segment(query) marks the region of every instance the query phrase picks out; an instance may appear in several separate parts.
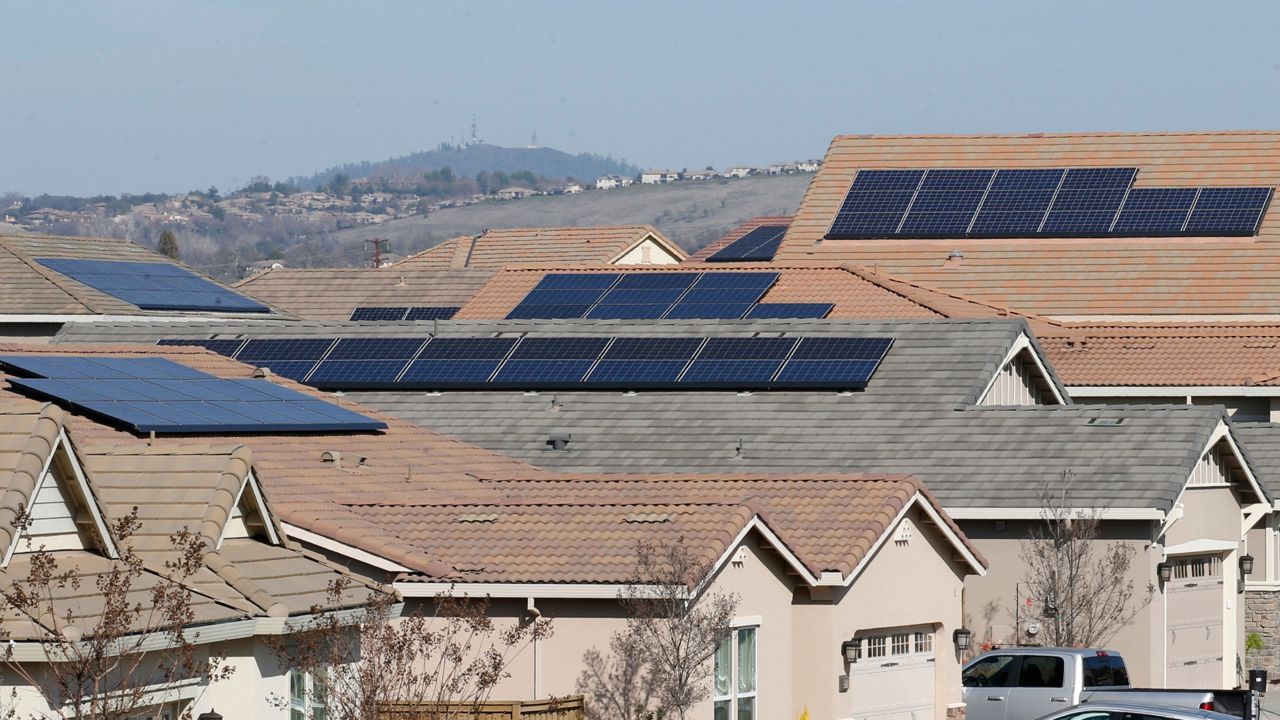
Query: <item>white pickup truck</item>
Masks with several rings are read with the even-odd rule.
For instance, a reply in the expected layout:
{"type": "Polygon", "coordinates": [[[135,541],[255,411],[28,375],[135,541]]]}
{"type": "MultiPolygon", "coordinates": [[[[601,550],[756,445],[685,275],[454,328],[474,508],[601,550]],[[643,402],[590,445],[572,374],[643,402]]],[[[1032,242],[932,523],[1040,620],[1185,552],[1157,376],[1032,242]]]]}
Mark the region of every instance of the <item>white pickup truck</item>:
{"type": "Polygon", "coordinates": [[[1031,720],[1080,703],[1103,702],[1155,705],[1217,711],[1250,720],[1257,717],[1252,693],[1246,690],[1145,689],[1129,687],[1128,671],[1121,656],[1113,651],[1098,649],[1020,647],[989,651],[971,660],[963,667],[962,680],[967,720],[1031,720]]]}

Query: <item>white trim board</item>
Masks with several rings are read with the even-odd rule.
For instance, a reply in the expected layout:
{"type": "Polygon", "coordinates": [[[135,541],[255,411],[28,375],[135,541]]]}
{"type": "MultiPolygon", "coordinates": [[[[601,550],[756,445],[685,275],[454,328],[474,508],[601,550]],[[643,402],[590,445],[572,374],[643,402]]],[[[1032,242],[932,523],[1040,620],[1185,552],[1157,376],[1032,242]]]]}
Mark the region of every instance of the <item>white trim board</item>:
{"type": "Polygon", "coordinates": [[[1024,351],[1029,355],[1044,379],[1049,386],[1058,405],[1068,405],[1054,380],[1055,376],[1051,373],[1047,369],[1026,332],[1021,332],[992,375],[979,395],[975,405],[981,405],[989,394],[994,384],[1005,367],[1024,351]]]}
{"type": "MultiPolygon", "coordinates": [[[[944,508],[953,520],[1043,520],[1044,510],[1038,507],[1012,508],[971,507],[944,508]]],[[[1163,521],[1166,517],[1166,512],[1153,508],[1102,508],[1071,508],[1066,511],[1077,517],[1095,514],[1100,520],[1142,520],[1163,521]]]]}
{"type": "Polygon", "coordinates": [[[281,524],[287,536],[297,541],[325,549],[379,569],[396,572],[413,572],[412,569],[374,554],[287,523],[283,521],[281,524]]]}
{"type": "Polygon", "coordinates": [[[1280,386],[1129,386],[1123,385],[1109,386],[1079,386],[1067,385],[1067,390],[1074,397],[1079,396],[1083,398],[1096,397],[1126,397],[1130,396],[1143,397],[1199,397],[1216,396],[1239,397],[1280,397],[1280,386]]]}

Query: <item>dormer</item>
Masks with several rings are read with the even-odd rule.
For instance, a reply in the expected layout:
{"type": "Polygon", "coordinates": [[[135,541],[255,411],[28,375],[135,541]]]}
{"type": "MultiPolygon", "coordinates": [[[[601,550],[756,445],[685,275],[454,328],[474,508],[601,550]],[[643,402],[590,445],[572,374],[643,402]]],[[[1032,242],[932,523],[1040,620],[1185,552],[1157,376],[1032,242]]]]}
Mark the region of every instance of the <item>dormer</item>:
{"type": "Polygon", "coordinates": [[[30,495],[31,501],[26,507],[27,518],[7,549],[3,562],[6,567],[14,555],[40,551],[79,550],[99,551],[110,557],[116,557],[116,552],[105,523],[89,485],[82,466],[64,430],[60,429],[51,452],[45,460],[30,495]]]}
{"type": "Polygon", "coordinates": [[[236,499],[218,542],[219,549],[225,540],[252,538],[275,545],[281,544],[262,492],[254,473],[250,470],[242,481],[236,499]]]}
{"type": "Polygon", "coordinates": [[[1021,334],[1003,360],[999,369],[989,382],[980,397],[978,404],[984,406],[1009,406],[1064,405],[1065,400],[1027,335],[1021,334]]]}

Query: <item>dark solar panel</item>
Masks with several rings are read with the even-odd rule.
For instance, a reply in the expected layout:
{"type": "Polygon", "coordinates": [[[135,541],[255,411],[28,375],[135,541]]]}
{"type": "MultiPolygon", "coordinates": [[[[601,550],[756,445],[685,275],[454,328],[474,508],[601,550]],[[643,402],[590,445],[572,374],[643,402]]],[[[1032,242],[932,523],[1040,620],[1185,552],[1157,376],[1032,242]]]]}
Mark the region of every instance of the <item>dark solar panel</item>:
{"type": "Polygon", "coordinates": [[[506,319],[569,319],[582,318],[591,309],[591,304],[568,305],[526,304],[522,303],[507,314],[506,319]]]}
{"type": "Polygon", "coordinates": [[[308,338],[304,339],[250,339],[237,355],[237,359],[247,363],[260,364],[267,361],[280,361],[320,360],[335,342],[333,338],[308,338]]]}
{"type": "Polygon", "coordinates": [[[826,303],[761,303],[754,306],[745,317],[749,319],[816,318],[825,318],[833,308],[834,304],[826,303]]]}
{"type": "Polygon", "coordinates": [[[423,337],[395,338],[340,338],[326,357],[326,362],[333,360],[371,360],[394,359],[413,359],[428,339],[423,337]]]}
{"type": "Polygon", "coordinates": [[[774,284],[778,278],[778,273],[774,272],[720,271],[721,272],[703,272],[693,287],[699,289],[716,287],[729,288],[750,288],[757,287],[763,290],[768,288],[774,284]]]}
{"type": "Polygon", "coordinates": [[[270,360],[254,362],[255,366],[269,370],[274,374],[300,382],[304,382],[307,377],[319,362],[312,360],[303,361],[289,360],[270,360]]]}
{"type": "Polygon", "coordinates": [[[475,360],[433,360],[414,360],[404,372],[396,387],[435,389],[464,388],[484,385],[501,363],[501,359],[475,360]]]}
{"type": "Polygon", "coordinates": [[[755,228],[737,240],[707,258],[707,262],[758,261],[768,261],[773,259],[788,226],[762,226],[755,228]]]}
{"type": "Polygon", "coordinates": [[[324,389],[331,389],[366,386],[379,386],[393,384],[409,363],[410,359],[396,360],[327,360],[319,364],[306,380],[308,384],[324,389]]]}
{"type": "Polygon", "coordinates": [[[928,237],[934,236],[951,237],[961,236],[966,233],[973,218],[973,212],[922,212],[918,213],[914,211],[908,214],[901,229],[901,234],[905,236],[928,237]]]}
{"type": "Polygon", "coordinates": [[[740,319],[753,307],[753,303],[688,303],[682,302],[674,305],[663,315],[663,319],[740,319]]]}
{"type": "Polygon", "coordinates": [[[641,388],[651,386],[669,386],[675,384],[680,374],[688,363],[683,360],[602,360],[595,367],[585,381],[585,385],[593,389],[602,387],[625,388],[641,388]]]}
{"type": "Polygon", "coordinates": [[[610,291],[606,288],[596,288],[594,289],[535,289],[529,292],[521,301],[521,305],[576,305],[585,304],[589,305],[597,302],[610,291]]]}
{"type": "Polygon", "coordinates": [[[1118,167],[1107,167],[1105,168],[1072,168],[1067,170],[1060,189],[1066,191],[1081,189],[1126,189],[1130,187],[1138,171],[1138,168],[1118,167]]]}
{"type": "Polygon", "coordinates": [[[601,358],[605,360],[679,360],[686,361],[692,358],[703,343],[703,339],[694,337],[666,338],[644,337],[624,337],[615,339],[601,358]]]}
{"type": "Polygon", "coordinates": [[[590,319],[660,319],[669,308],[670,304],[629,305],[619,304],[617,305],[598,305],[591,309],[585,316],[590,319]]]}
{"type": "Polygon", "coordinates": [[[687,286],[675,287],[639,288],[624,288],[620,286],[607,292],[599,301],[599,305],[626,304],[630,305],[645,304],[658,304],[669,305],[677,301],[686,290],[687,286]]]}
{"type": "Polygon", "coordinates": [[[511,360],[550,359],[588,359],[593,360],[599,357],[608,344],[608,338],[588,337],[525,337],[510,355],[511,360]]]}
{"type": "Polygon", "coordinates": [[[551,273],[543,276],[535,289],[595,289],[606,290],[619,280],[620,274],[600,273],[551,273]]]}
{"type": "Polygon", "coordinates": [[[1049,213],[1042,227],[1042,234],[1049,236],[1094,236],[1108,234],[1116,216],[1116,211],[1066,211],[1049,213]]]}
{"type": "Polygon", "coordinates": [[[721,338],[710,338],[698,356],[698,360],[736,360],[781,359],[786,358],[798,340],[790,337],[721,338]]]}
{"type": "Polygon", "coordinates": [[[988,211],[984,209],[978,213],[970,230],[970,235],[975,236],[998,237],[1025,237],[1035,235],[1043,221],[1044,211],[1035,212],[1025,211],[1020,212],[988,211]]]}
{"type": "Polygon", "coordinates": [[[931,169],[926,174],[920,187],[921,193],[939,191],[953,192],[964,191],[974,191],[983,192],[988,188],[995,173],[994,169],[931,169]]]}
{"type": "Polygon", "coordinates": [[[892,345],[892,338],[809,338],[802,338],[790,358],[777,376],[774,385],[778,387],[836,387],[860,388],[865,386],[892,345]]]}
{"type": "Polygon", "coordinates": [[[233,292],[178,266],[165,263],[76,259],[66,258],[36,258],[39,263],[70,278],[143,309],[162,310],[187,310],[229,312],[271,312],[266,306],[233,292]]]}
{"type": "Polygon", "coordinates": [[[352,321],[394,321],[403,320],[408,312],[408,307],[356,307],[349,318],[352,321]]]}
{"type": "Polygon", "coordinates": [[[1256,233],[1273,193],[1273,188],[1206,188],[1201,189],[1187,222],[1186,233],[1194,235],[1251,235],[1256,233]]]}
{"type": "Polygon", "coordinates": [[[1066,170],[1059,168],[1050,168],[1046,169],[1002,169],[998,170],[990,188],[991,192],[1022,192],[1045,191],[1052,192],[1058,188],[1062,181],[1066,170]]]}
{"type": "Polygon", "coordinates": [[[852,189],[859,192],[868,191],[888,191],[897,190],[914,191],[920,184],[925,172],[924,170],[859,170],[856,175],[852,185],[852,189]]]}
{"type": "Polygon", "coordinates": [[[537,385],[541,387],[557,387],[581,383],[582,379],[594,364],[594,360],[516,360],[512,359],[505,362],[491,381],[492,385],[524,388],[530,385],[537,385]]]}
{"type": "Polygon", "coordinates": [[[892,338],[805,337],[801,339],[795,350],[791,355],[792,360],[819,360],[868,359],[878,361],[883,358],[892,345],[892,338]]]}
{"type": "Polygon", "coordinates": [[[1160,236],[1177,235],[1182,231],[1191,207],[1198,192],[1196,188],[1133,188],[1129,192],[1113,227],[1113,234],[1127,236],[1145,235],[1160,236]]]}
{"type": "Polygon", "coordinates": [[[198,346],[228,357],[234,357],[246,341],[242,339],[197,339],[167,338],[157,341],[157,345],[166,346],[198,346]]]}
{"type": "Polygon", "coordinates": [[[421,307],[410,307],[405,320],[411,321],[442,320],[451,319],[462,308],[453,306],[423,306],[421,307]]]}
{"type": "Polygon", "coordinates": [[[782,359],[768,360],[709,360],[697,359],[685,371],[678,384],[684,386],[697,385],[707,387],[764,387],[768,385],[782,364],[782,359]]]}
{"type": "Polygon", "coordinates": [[[492,359],[499,360],[504,359],[518,341],[518,338],[433,338],[418,354],[418,359],[492,359]]]}
{"type": "Polygon", "coordinates": [[[10,379],[11,385],[40,396],[61,401],[139,432],[196,434],[200,433],[353,431],[385,428],[386,424],[263,380],[229,380],[215,377],[161,358],[87,358],[63,357],[53,364],[37,356],[5,356],[0,361],[9,370],[43,377],[10,379]]]}
{"type": "Polygon", "coordinates": [[[751,304],[757,302],[767,288],[757,287],[739,288],[695,286],[680,299],[680,304],[719,303],[751,304]]]}
{"type": "Polygon", "coordinates": [[[617,289],[633,289],[682,288],[686,288],[698,280],[700,273],[688,272],[638,272],[623,275],[615,287],[617,289]]]}

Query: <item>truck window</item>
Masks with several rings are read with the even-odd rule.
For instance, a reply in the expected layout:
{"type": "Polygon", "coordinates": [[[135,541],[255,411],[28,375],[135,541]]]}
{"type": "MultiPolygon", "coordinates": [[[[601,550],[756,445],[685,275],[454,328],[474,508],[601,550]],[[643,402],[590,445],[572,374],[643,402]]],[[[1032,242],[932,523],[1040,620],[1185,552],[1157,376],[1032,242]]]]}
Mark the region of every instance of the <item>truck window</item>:
{"type": "Polygon", "coordinates": [[[967,668],[962,674],[962,684],[966,687],[1013,687],[1014,671],[1017,667],[1019,658],[1013,655],[992,655],[980,659],[967,668]]]}
{"type": "Polygon", "coordinates": [[[1102,656],[1094,655],[1083,658],[1084,671],[1083,686],[1090,687],[1127,686],[1129,682],[1127,671],[1122,658],[1116,655],[1108,655],[1102,656]]]}
{"type": "Polygon", "coordinates": [[[1023,661],[1019,675],[1018,687],[1039,688],[1061,688],[1064,683],[1064,658],[1052,656],[1025,656],[1023,661]]]}

